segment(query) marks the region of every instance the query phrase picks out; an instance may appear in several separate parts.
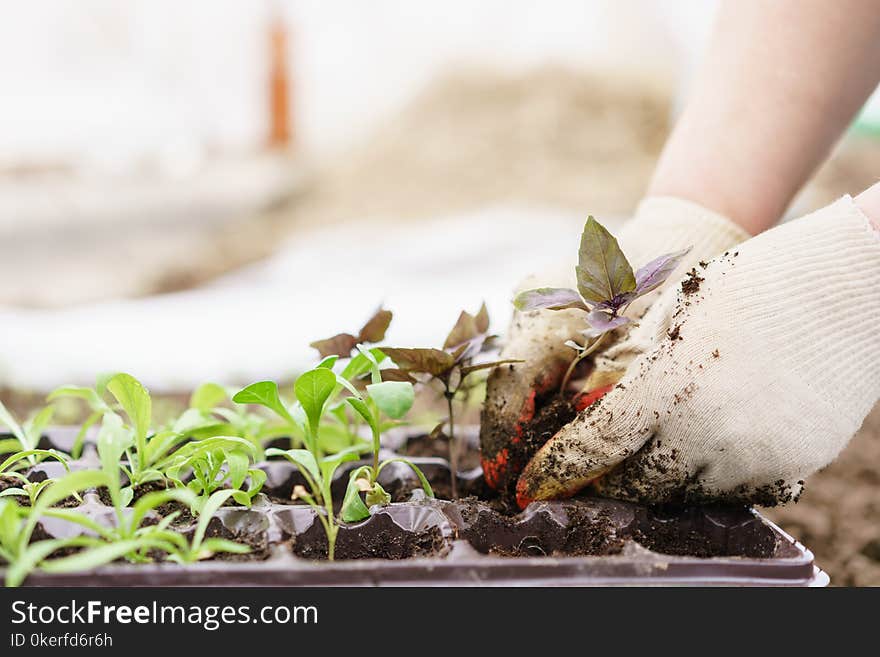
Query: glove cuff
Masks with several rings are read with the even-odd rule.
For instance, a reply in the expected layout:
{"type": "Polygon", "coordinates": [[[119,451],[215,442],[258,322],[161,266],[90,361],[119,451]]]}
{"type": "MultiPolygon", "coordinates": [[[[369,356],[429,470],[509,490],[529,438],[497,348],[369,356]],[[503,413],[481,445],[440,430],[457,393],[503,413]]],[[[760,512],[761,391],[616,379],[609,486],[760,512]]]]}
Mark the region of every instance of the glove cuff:
{"type": "Polygon", "coordinates": [[[691,251],[683,262],[678,271],[683,273],[702,260],[707,260],[748,239],[750,235],[743,229],[725,217],[690,201],[668,196],[647,197],[641,202],[633,219],[624,226],[619,235],[621,246],[633,266],[637,268],[659,255],[691,247],[691,251]]]}

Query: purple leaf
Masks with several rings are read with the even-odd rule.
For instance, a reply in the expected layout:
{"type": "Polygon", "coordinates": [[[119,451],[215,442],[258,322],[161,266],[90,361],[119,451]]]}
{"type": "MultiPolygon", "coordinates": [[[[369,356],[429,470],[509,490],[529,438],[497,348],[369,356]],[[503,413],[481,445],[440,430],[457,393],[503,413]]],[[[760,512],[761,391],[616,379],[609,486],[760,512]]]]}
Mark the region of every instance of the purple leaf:
{"type": "Polygon", "coordinates": [[[446,351],[428,348],[401,348],[383,347],[382,352],[388,356],[402,371],[409,373],[425,373],[434,376],[440,376],[450,371],[455,364],[455,357],[446,351]]]}
{"type": "Polygon", "coordinates": [[[516,296],[512,304],[520,311],[529,311],[541,309],[560,310],[570,308],[578,308],[585,311],[589,310],[576,290],[565,288],[557,288],[545,287],[524,291],[516,296]]]}
{"type": "Polygon", "coordinates": [[[384,309],[380,307],[361,329],[358,336],[358,341],[364,343],[376,343],[381,341],[385,338],[385,334],[391,322],[393,315],[391,311],[384,309]]]}
{"type": "Polygon", "coordinates": [[[329,356],[334,355],[344,358],[350,357],[351,353],[358,341],[357,337],[347,333],[340,333],[330,338],[313,342],[309,345],[319,351],[321,358],[325,358],[329,356]]]}
{"type": "Polygon", "coordinates": [[[683,257],[692,249],[690,247],[681,251],[660,256],[638,269],[635,275],[636,281],[636,290],[637,296],[643,295],[661,286],[677,267],[683,257]]]}
{"type": "Polygon", "coordinates": [[[590,327],[584,334],[594,338],[629,323],[629,319],[623,316],[615,316],[598,309],[595,309],[587,315],[587,321],[590,327]]]}

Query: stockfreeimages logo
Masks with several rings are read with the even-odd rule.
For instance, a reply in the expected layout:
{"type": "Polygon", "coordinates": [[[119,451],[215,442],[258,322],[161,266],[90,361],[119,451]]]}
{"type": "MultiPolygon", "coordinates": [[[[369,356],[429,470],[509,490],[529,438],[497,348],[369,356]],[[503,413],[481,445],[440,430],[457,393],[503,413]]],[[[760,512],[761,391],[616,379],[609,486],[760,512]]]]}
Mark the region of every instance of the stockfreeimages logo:
{"type": "Polygon", "coordinates": [[[255,610],[248,605],[176,605],[160,604],[156,601],[142,605],[108,605],[99,600],[91,600],[83,603],[75,600],[59,604],[37,604],[18,599],[11,604],[12,625],[28,624],[32,626],[60,624],[88,625],[101,624],[107,625],[152,624],[192,625],[199,626],[208,631],[214,631],[225,625],[257,623],[266,624],[318,624],[318,608],[313,605],[288,606],[282,605],[268,605],[255,610]]]}

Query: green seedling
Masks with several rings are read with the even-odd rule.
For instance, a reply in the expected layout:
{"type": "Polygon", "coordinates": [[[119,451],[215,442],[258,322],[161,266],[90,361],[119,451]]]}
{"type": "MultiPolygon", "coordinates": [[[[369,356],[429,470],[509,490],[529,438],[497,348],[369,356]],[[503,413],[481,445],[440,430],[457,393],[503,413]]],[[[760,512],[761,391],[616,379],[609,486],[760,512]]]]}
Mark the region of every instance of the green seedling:
{"type": "Polygon", "coordinates": [[[47,539],[31,542],[32,527],[27,535],[28,517],[33,511],[24,509],[10,498],[0,498],[0,559],[6,563],[5,586],[10,587],[19,586],[31,572],[47,562],[48,557],[59,550],[70,547],[83,547],[100,544],[100,540],[90,536],[81,536],[59,539],[47,539]]]}
{"type": "Polygon", "coordinates": [[[383,347],[382,351],[396,364],[398,369],[387,369],[382,371],[385,377],[398,377],[411,382],[418,381],[413,375],[426,375],[432,380],[439,381],[447,404],[448,418],[445,423],[441,423],[431,432],[433,436],[441,435],[444,424],[448,424],[448,434],[453,498],[457,498],[457,478],[459,451],[455,436],[454,401],[459,392],[466,392],[473,383],[471,375],[482,370],[489,370],[504,364],[522,362],[518,360],[503,360],[487,362],[476,362],[477,357],[491,348],[494,337],[489,334],[489,316],[484,303],[475,316],[463,311],[445,340],[442,349],[426,348],[399,348],[383,347]]]}
{"type": "MultiPolygon", "coordinates": [[[[333,385],[320,410],[322,423],[313,426],[306,413],[302,400],[312,398],[312,393],[305,387],[307,382],[315,380],[311,374],[302,382],[298,378],[294,385],[295,404],[288,405],[281,397],[277,383],[270,381],[260,381],[246,387],[233,396],[233,401],[240,404],[254,404],[269,409],[285,422],[285,426],[291,438],[291,448],[304,448],[314,453],[319,460],[323,455],[357,447],[363,452],[369,451],[370,446],[360,438],[345,413],[347,406],[339,397],[350,381],[354,381],[370,371],[370,361],[361,352],[350,359],[339,375],[333,373],[333,368],[339,360],[339,356],[331,355],[323,359],[315,369],[327,372],[323,379],[328,385],[332,377],[333,385]]],[[[367,351],[375,358],[384,359],[384,355],[377,348],[367,351]]]]}
{"type": "Polygon", "coordinates": [[[50,478],[37,482],[33,482],[24,474],[14,469],[21,462],[27,462],[30,457],[40,457],[41,459],[52,458],[60,462],[68,473],[69,469],[66,457],[61,453],[55,450],[47,450],[37,449],[19,452],[9,457],[0,464],[0,477],[18,481],[20,485],[7,488],[0,492],[0,497],[17,496],[28,498],[30,506],[34,506],[41,492],[53,483],[56,479],[50,478]]]}
{"type": "Polygon", "coordinates": [[[168,560],[183,564],[190,563],[208,558],[219,552],[242,554],[250,552],[249,547],[230,540],[217,537],[205,538],[209,524],[215,513],[236,492],[229,490],[220,490],[215,492],[207,499],[202,507],[202,512],[193,534],[192,540],[188,542],[182,535],[173,532],[169,538],[173,547],[168,551],[168,560]]]}
{"type": "Polygon", "coordinates": [[[169,427],[173,431],[189,436],[194,439],[201,439],[219,436],[237,436],[249,441],[262,452],[263,444],[272,439],[290,435],[297,430],[287,423],[279,424],[262,415],[250,412],[244,407],[230,407],[224,404],[232,399],[232,394],[227,388],[215,383],[204,383],[197,388],[191,396],[189,406],[169,427]]]}
{"type": "Polygon", "coordinates": [[[16,420],[4,405],[0,401],[0,427],[5,426],[14,437],[10,439],[0,439],[0,454],[16,453],[25,451],[29,453],[26,460],[18,464],[19,468],[35,465],[45,451],[37,449],[44,430],[51,421],[54,411],[53,406],[47,406],[21,424],[16,420]]]}
{"type": "Polygon", "coordinates": [[[37,567],[50,572],[72,572],[101,565],[122,557],[131,558],[162,547],[166,544],[162,537],[149,533],[163,528],[152,526],[142,532],[131,532],[127,529],[133,525],[139,526],[146,512],[139,509],[132,509],[132,519],[118,528],[108,529],[75,510],[52,508],[55,504],[71,496],[77,496],[85,490],[109,484],[107,474],[97,471],[79,471],[70,473],[52,483],[39,497],[36,503],[21,520],[21,510],[13,516],[8,507],[3,508],[4,517],[0,523],[0,542],[3,546],[3,557],[9,564],[5,580],[8,586],[16,586],[37,567]],[[48,539],[32,543],[31,539],[39,521],[44,516],[57,517],[74,522],[93,532],[96,536],[83,535],[62,539],[48,539]],[[87,548],[84,552],[67,557],[47,560],[51,554],[65,547],[87,548]]]}
{"type": "MultiPolygon", "coordinates": [[[[74,397],[86,400],[93,412],[86,421],[89,428],[98,421],[92,418],[97,414],[104,424],[109,416],[123,413],[129,422],[124,424],[120,421],[118,431],[124,430],[128,435],[124,452],[125,462],[119,461],[132,487],[153,481],[164,480],[161,464],[172,451],[187,438],[187,434],[169,429],[151,433],[152,411],[152,401],[148,390],[134,377],[123,372],[99,378],[95,389],[65,386],[54,391],[50,396],[50,400],[66,397],[74,397]],[[108,403],[105,399],[109,395],[115,403],[108,403]]],[[[85,432],[81,430],[77,440],[80,444],[85,432]]],[[[81,443],[76,451],[81,452],[81,443]]]]}
{"type": "Polygon", "coordinates": [[[98,423],[105,413],[113,410],[104,398],[106,394],[106,387],[113,374],[105,374],[97,377],[95,388],[68,385],[62,386],[51,392],[47,398],[47,402],[54,402],[60,399],[69,398],[84,400],[89,408],[90,412],[87,418],[81,425],[71,450],[71,458],[78,459],[81,455],[86,435],[91,427],[98,423]]]}
{"type": "Polygon", "coordinates": [[[341,510],[341,518],[348,522],[359,521],[369,516],[369,506],[376,504],[389,504],[392,498],[378,482],[379,473],[390,462],[398,461],[407,464],[418,477],[426,494],[430,497],[434,497],[430,484],[420,469],[407,459],[395,458],[379,462],[380,443],[382,428],[381,420],[382,414],[394,420],[402,419],[411,408],[414,402],[414,392],[412,383],[403,381],[382,381],[382,376],[378,361],[372,353],[358,345],[359,352],[370,361],[372,383],[366,386],[366,398],[352,387],[349,388],[352,395],[345,401],[363,418],[370,428],[372,437],[372,465],[360,467],[351,473],[348,486],[341,510]],[[361,498],[361,493],[365,494],[366,505],[361,498]]]}
{"type": "Polygon", "coordinates": [[[585,225],[581,237],[576,271],[577,290],[565,288],[540,288],[524,291],[515,297],[513,304],[520,311],[577,309],[585,312],[587,328],[581,332],[586,341],[582,344],[571,340],[565,343],[577,352],[562,380],[560,390],[564,392],[577,364],[596,350],[609,332],[631,322],[623,313],[634,300],[654,290],[666,281],[690,249],[659,256],[635,272],[620,248],[616,239],[590,215],[585,225]]]}
{"type": "MultiPolygon", "coordinates": [[[[338,377],[331,369],[336,359],[332,358],[323,360],[320,365],[304,373],[295,380],[294,393],[298,402],[305,431],[303,437],[304,449],[293,448],[288,450],[273,448],[266,450],[266,456],[281,456],[297,466],[308,485],[308,489],[300,486],[294,490],[295,497],[303,500],[317,511],[317,515],[324,528],[328,541],[328,559],[334,560],[336,538],[339,526],[335,516],[331,488],[334,472],[344,462],[358,459],[363,448],[359,445],[326,457],[320,444],[320,425],[331,397],[336,393],[340,383],[338,377]]],[[[244,400],[248,403],[260,403],[270,408],[283,417],[289,417],[291,422],[297,422],[280,400],[276,385],[271,382],[261,382],[245,388],[234,397],[236,401],[244,400]]]]}
{"type": "Polygon", "coordinates": [[[144,524],[151,511],[171,501],[192,505],[195,495],[186,489],[172,489],[148,493],[138,499],[129,510],[116,507],[117,517],[122,519],[114,526],[108,527],[73,509],[52,508],[57,502],[88,489],[113,485],[113,477],[104,472],[80,471],[68,475],[54,482],[40,498],[36,506],[25,516],[14,503],[0,499],[0,557],[8,563],[6,586],[17,586],[36,568],[53,573],[75,572],[92,569],[122,558],[134,562],[151,561],[150,554],[155,551],[168,553],[168,560],[184,563],[206,558],[218,552],[246,553],[249,547],[225,539],[204,537],[212,515],[233,494],[230,490],[217,491],[206,503],[191,542],[179,533],[168,528],[180,512],[167,515],[156,524],[144,524]],[[38,522],[44,516],[59,518],[77,524],[95,536],[83,535],[62,539],[49,539],[31,543],[31,538],[38,522]],[[51,554],[68,547],[79,548],[78,553],[49,560],[51,554]]]}
{"type": "Polygon", "coordinates": [[[202,508],[216,491],[227,486],[230,494],[236,502],[246,507],[250,507],[253,499],[260,491],[266,479],[266,472],[252,465],[262,456],[263,451],[244,438],[232,436],[214,436],[184,445],[170,456],[165,471],[166,476],[177,486],[186,488],[196,495],[191,511],[196,515],[202,513],[202,508]],[[182,474],[190,471],[193,477],[187,484],[182,481],[182,474]]]}

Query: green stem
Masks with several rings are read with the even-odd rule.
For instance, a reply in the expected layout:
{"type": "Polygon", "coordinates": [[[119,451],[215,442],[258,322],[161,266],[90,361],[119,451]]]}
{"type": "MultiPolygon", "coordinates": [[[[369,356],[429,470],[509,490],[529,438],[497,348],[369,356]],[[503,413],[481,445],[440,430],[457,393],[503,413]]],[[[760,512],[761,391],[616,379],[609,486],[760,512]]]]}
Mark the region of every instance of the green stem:
{"type": "Polygon", "coordinates": [[[455,393],[447,389],[445,396],[447,401],[448,411],[449,437],[448,435],[451,476],[451,496],[453,500],[458,498],[457,484],[458,466],[458,451],[454,433],[454,421],[453,400],[455,393]]]}
{"type": "Polygon", "coordinates": [[[371,426],[373,438],[373,474],[372,479],[374,483],[377,480],[379,472],[379,461],[380,439],[380,434],[377,427],[371,426]]]}
{"type": "Polygon", "coordinates": [[[564,394],[575,368],[580,361],[595,351],[602,342],[606,334],[603,333],[588,347],[582,350],[573,360],[569,366],[562,380],[559,393],[564,394]]]}

